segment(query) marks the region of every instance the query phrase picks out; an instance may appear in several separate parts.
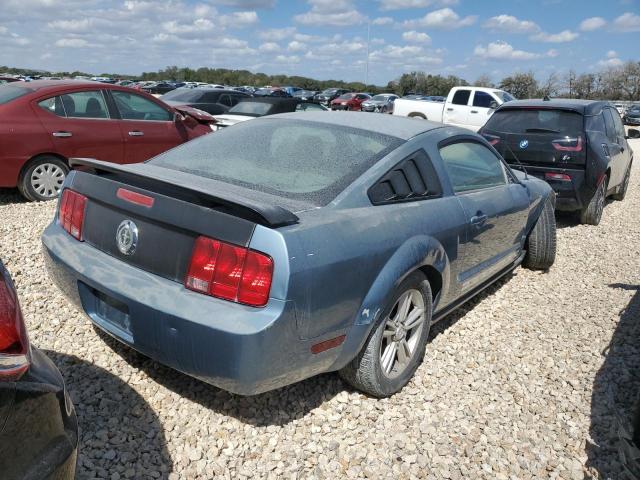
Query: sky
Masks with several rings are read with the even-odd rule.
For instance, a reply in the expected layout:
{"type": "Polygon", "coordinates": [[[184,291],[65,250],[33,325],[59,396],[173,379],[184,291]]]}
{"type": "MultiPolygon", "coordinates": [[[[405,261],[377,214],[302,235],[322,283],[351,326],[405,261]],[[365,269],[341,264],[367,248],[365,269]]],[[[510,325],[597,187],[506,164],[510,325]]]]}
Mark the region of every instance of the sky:
{"type": "Polygon", "coordinates": [[[533,71],[541,81],[553,72],[561,74],[571,69],[581,72],[591,72],[640,58],[640,0],[241,0],[0,0],[0,65],[60,71],[115,72],[133,75],[170,66],[242,69],[271,74],[299,75],[322,79],[361,81],[383,85],[406,72],[417,70],[446,75],[452,74],[472,81],[482,75],[498,80],[517,71],[533,71]],[[369,55],[367,78],[367,51],[369,55]]]}

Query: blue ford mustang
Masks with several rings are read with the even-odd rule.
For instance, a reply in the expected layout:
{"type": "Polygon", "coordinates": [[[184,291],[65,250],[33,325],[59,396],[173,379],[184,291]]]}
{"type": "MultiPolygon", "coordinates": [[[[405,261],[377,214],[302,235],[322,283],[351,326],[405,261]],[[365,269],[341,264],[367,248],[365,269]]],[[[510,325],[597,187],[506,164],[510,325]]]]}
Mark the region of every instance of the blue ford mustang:
{"type": "Polygon", "coordinates": [[[100,328],[144,354],[181,371],[232,392],[249,395],[277,388],[326,371],[338,371],[347,382],[372,395],[382,397],[396,393],[408,382],[423,358],[430,325],[522,262],[530,268],[548,269],[555,259],[554,193],[546,183],[512,171],[483,137],[462,129],[408,118],[327,112],[283,114],[255,120],[197,139],[142,164],[122,165],[77,158],[65,183],[56,217],[43,234],[44,251],[51,277],[67,295],[100,328]]]}

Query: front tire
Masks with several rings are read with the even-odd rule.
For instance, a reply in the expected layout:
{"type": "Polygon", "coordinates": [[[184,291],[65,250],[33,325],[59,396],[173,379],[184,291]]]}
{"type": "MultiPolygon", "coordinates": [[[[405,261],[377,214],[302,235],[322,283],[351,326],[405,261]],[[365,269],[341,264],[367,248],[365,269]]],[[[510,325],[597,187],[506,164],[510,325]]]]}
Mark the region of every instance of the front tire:
{"type": "Polygon", "coordinates": [[[339,372],[341,377],[355,388],[375,397],[389,397],[403,388],[411,379],[423,358],[430,327],[432,314],[432,294],[428,279],[420,272],[414,272],[405,279],[394,291],[362,350],[355,359],[339,372]]]}
{"type": "Polygon", "coordinates": [[[60,193],[64,181],[69,171],[69,169],[65,162],[54,156],[45,155],[34,159],[27,166],[22,175],[18,184],[19,190],[24,197],[31,201],[45,201],[57,198],[60,193]]]}
{"type": "Polygon", "coordinates": [[[554,263],[556,255],[556,223],[554,206],[550,198],[545,201],[543,209],[534,227],[527,238],[525,243],[526,253],[523,262],[523,266],[529,269],[536,270],[548,270],[554,263]]]}
{"type": "Polygon", "coordinates": [[[580,218],[581,223],[596,226],[600,223],[606,198],[608,178],[606,174],[602,179],[594,195],[585,209],[581,211],[580,218]]]}

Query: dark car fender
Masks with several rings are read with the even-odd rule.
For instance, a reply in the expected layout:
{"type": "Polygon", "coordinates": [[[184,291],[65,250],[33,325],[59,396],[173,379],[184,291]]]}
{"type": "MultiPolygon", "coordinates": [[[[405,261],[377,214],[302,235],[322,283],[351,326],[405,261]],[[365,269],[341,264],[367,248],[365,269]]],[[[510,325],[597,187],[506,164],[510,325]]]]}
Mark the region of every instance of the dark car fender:
{"type": "Polygon", "coordinates": [[[415,271],[426,267],[428,270],[435,271],[440,275],[441,289],[436,296],[434,303],[434,311],[437,306],[438,300],[449,284],[450,274],[450,261],[442,244],[435,238],[428,236],[416,236],[409,239],[397,249],[395,253],[389,258],[376,277],[364,299],[355,317],[354,322],[347,335],[340,354],[330,369],[337,370],[344,367],[348,363],[360,352],[372,329],[376,325],[386,306],[398,285],[409,275],[415,271]]]}
{"type": "Polygon", "coordinates": [[[555,210],[556,195],[552,188],[547,183],[532,176],[525,177],[521,172],[517,172],[516,175],[521,183],[526,187],[530,200],[530,205],[526,228],[524,229],[525,237],[531,232],[542,212],[546,200],[550,199],[555,210]]]}

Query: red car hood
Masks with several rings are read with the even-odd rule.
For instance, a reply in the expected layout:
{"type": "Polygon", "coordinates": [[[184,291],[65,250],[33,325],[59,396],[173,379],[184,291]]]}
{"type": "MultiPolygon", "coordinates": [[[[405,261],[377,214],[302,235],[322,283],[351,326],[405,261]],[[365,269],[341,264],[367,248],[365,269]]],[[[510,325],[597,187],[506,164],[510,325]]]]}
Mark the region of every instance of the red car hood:
{"type": "Polygon", "coordinates": [[[206,112],[189,106],[183,105],[172,106],[173,108],[181,113],[181,114],[190,116],[202,123],[216,123],[216,119],[210,114],[206,112]]]}

